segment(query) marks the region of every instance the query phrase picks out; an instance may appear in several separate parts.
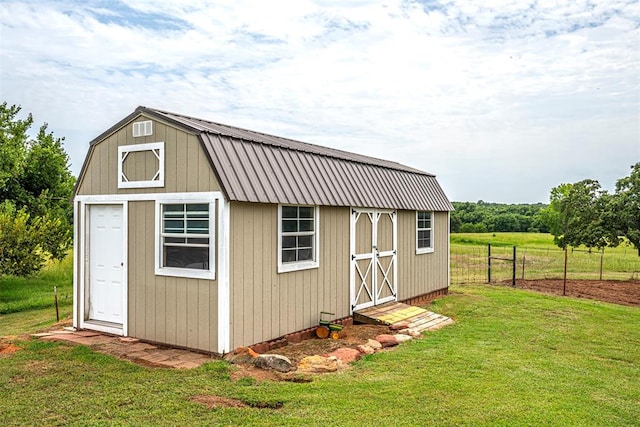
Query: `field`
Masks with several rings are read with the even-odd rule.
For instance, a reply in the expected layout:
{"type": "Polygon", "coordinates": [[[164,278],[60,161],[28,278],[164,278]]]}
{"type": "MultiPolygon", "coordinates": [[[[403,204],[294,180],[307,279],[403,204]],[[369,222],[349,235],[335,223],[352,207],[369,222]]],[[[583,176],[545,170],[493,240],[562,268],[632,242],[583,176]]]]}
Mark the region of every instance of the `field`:
{"type": "MultiPolygon", "coordinates": [[[[552,235],[535,233],[456,233],[451,235],[451,279],[454,284],[487,283],[487,243],[491,244],[492,256],[511,258],[513,245],[517,247],[516,262],[516,278],[521,280],[556,279],[563,277],[564,261],[564,252],[554,244],[552,235]]],[[[606,248],[603,254],[595,250],[590,252],[585,248],[570,248],[568,252],[568,280],[612,280],[633,281],[640,280],[640,258],[635,248],[625,245],[615,248],[606,248]]],[[[500,282],[511,278],[513,265],[508,261],[492,260],[492,282],[500,282]]]]}
{"type": "MultiPolygon", "coordinates": [[[[640,415],[640,308],[585,299],[567,298],[504,286],[453,285],[449,296],[436,300],[427,308],[453,318],[455,323],[395,349],[364,357],[344,372],[315,377],[308,383],[263,381],[234,375],[234,367],[216,359],[195,370],[176,370],[144,367],[86,348],[39,341],[26,336],[55,322],[49,291],[52,283],[70,291],[69,264],[53,265],[43,275],[20,284],[28,287],[33,280],[33,298],[17,289],[19,282],[9,279],[0,280],[0,307],[32,307],[0,316],[0,353],[0,417],[4,425],[83,425],[106,424],[139,425],[444,425],[611,425],[636,425],[640,415]]],[[[64,302],[61,311],[68,317],[72,306],[64,302]]]]}

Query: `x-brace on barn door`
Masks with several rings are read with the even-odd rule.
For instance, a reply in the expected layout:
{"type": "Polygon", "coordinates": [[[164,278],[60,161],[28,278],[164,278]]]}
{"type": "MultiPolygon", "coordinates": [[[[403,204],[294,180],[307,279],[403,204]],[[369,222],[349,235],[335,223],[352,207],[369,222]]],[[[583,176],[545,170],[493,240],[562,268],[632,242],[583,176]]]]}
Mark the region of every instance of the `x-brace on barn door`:
{"type": "Polygon", "coordinates": [[[351,311],[357,310],[397,299],[397,216],[395,210],[364,209],[352,208],[351,212],[350,233],[350,281],[351,311]]]}

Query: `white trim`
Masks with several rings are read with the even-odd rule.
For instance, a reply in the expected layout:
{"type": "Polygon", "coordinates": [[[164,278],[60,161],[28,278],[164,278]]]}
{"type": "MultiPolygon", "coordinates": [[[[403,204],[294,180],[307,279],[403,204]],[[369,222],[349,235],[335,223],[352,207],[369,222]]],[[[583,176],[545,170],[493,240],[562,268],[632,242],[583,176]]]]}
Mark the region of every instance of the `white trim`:
{"type": "Polygon", "coordinates": [[[164,142],[149,143],[130,145],[118,146],[118,159],[117,166],[118,188],[141,188],[164,187],[165,165],[165,153],[164,142]],[[141,181],[129,181],[125,175],[123,169],[124,162],[129,153],[134,152],[140,152],[143,151],[150,151],[158,160],[158,169],[152,179],[141,181]]]}
{"type": "Polygon", "coordinates": [[[123,268],[123,312],[122,317],[123,321],[122,326],[122,332],[123,336],[128,336],[128,203],[123,203],[123,268]]]}
{"type": "Polygon", "coordinates": [[[451,267],[450,262],[451,264],[451,253],[450,232],[450,216],[451,214],[448,210],[447,215],[447,244],[448,248],[447,261],[447,287],[449,288],[451,285],[451,270],[450,272],[451,267]]]}
{"type": "Polygon", "coordinates": [[[218,353],[223,354],[227,353],[231,350],[230,345],[230,284],[229,280],[230,264],[230,254],[229,250],[230,238],[230,203],[223,198],[218,199],[218,234],[217,238],[218,254],[218,322],[218,353]]]}
{"type": "Polygon", "coordinates": [[[415,237],[416,253],[417,255],[421,254],[432,253],[434,252],[434,228],[435,212],[433,211],[419,210],[421,211],[415,210],[415,237]],[[429,228],[430,236],[430,247],[418,248],[418,213],[421,212],[425,212],[430,213],[430,223],[431,227],[429,228]]]}
{"type": "Polygon", "coordinates": [[[73,222],[74,226],[73,235],[73,252],[74,256],[73,263],[73,303],[72,326],[75,328],[79,328],[78,309],[78,296],[79,270],[78,266],[82,263],[77,262],[80,260],[78,249],[78,229],[79,231],[78,222],[78,203],[74,199],[73,204],[73,222]]]}
{"type": "Polygon", "coordinates": [[[179,197],[173,198],[166,198],[163,200],[156,200],[155,205],[155,228],[154,235],[155,239],[154,256],[154,271],[156,275],[163,276],[179,277],[200,279],[215,280],[215,259],[216,247],[215,242],[217,238],[215,231],[215,220],[216,216],[215,211],[215,199],[200,197],[193,197],[188,193],[182,193],[179,197]],[[195,203],[202,204],[208,204],[209,208],[209,269],[205,270],[169,267],[162,267],[162,249],[163,243],[161,233],[162,222],[161,205],[170,203],[178,204],[182,203],[187,204],[195,203]]]}
{"type": "Polygon", "coordinates": [[[320,207],[311,205],[279,204],[278,209],[277,243],[277,272],[282,273],[317,268],[319,267],[319,256],[320,252],[319,248],[320,242],[320,230],[319,215],[320,207]],[[306,261],[283,263],[282,260],[282,206],[310,207],[314,207],[314,261],[306,261]]]}
{"type": "Polygon", "coordinates": [[[128,203],[125,201],[101,201],[89,202],[75,199],[74,204],[80,201],[80,226],[79,231],[80,237],[79,241],[80,251],[80,266],[78,294],[78,299],[74,301],[74,311],[77,307],[77,312],[80,329],[89,329],[119,335],[127,336],[128,332],[128,203]],[[122,271],[123,277],[123,302],[122,325],[107,326],[85,318],[86,314],[85,302],[87,295],[87,289],[89,285],[86,280],[86,276],[85,265],[88,260],[88,254],[86,248],[86,236],[87,232],[86,225],[87,208],[93,205],[122,205],[122,239],[123,267],[122,271]]]}
{"type": "Polygon", "coordinates": [[[176,200],[180,202],[187,202],[193,199],[208,199],[208,201],[212,199],[222,199],[223,197],[222,192],[190,192],[186,193],[155,193],[133,194],[121,194],[99,195],[80,195],[75,197],[75,201],[85,202],[109,204],[126,201],[135,201],[176,200]]]}

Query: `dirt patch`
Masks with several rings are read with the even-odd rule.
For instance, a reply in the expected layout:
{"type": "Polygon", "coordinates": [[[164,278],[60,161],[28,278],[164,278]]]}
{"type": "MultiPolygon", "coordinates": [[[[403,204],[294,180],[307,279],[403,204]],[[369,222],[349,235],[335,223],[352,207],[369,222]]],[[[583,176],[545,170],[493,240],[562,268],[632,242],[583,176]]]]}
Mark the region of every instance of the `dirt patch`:
{"type": "Polygon", "coordinates": [[[0,355],[6,355],[14,353],[21,350],[21,348],[12,343],[4,344],[6,343],[0,343],[0,355]]]}
{"type": "Polygon", "coordinates": [[[345,326],[340,332],[340,339],[334,340],[329,338],[321,339],[318,338],[306,340],[295,344],[289,344],[285,346],[271,351],[270,353],[282,355],[290,359],[293,364],[297,365],[301,359],[307,356],[320,355],[327,354],[339,348],[343,347],[356,348],[358,345],[366,343],[368,339],[374,339],[377,335],[389,333],[390,330],[388,326],[362,324],[345,326]]]}
{"type": "MultiPolygon", "coordinates": [[[[640,306],[640,281],[605,281],[583,280],[568,280],[566,287],[566,295],[573,297],[592,299],[623,305],[632,306],[640,306]]],[[[522,289],[527,289],[550,294],[563,295],[563,279],[557,280],[517,280],[516,287],[522,289]]]]}
{"type": "Polygon", "coordinates": [[[253,366],[239,365],[233,365],[233,369],[230,373],[230,379],[235,382],[244,380],[245,379],[250,379],[257,382],[272,381],[283,381],[287,378],[271,370],[260,369],[253,366]]]}
{"type": "Polygon", "coordinates": [[[241,408],[249,406],[242,401],[237,399],[223,397],[219,396],[209,395],[198,395],[191,398],[192,401],[202,404],[209,409],[224,407],[225,408],[241,408]]]}
{"type": "Polygon", "coordinates": [[[282,402],[251,401],[244,401],[237,399],[211,395],[198,395],[191,398],[192,401],[205,405],[208,409],[221,408],[248,408],[246,407],[262,409],[278,409],[282,408],[283,404],[282,402]]]}

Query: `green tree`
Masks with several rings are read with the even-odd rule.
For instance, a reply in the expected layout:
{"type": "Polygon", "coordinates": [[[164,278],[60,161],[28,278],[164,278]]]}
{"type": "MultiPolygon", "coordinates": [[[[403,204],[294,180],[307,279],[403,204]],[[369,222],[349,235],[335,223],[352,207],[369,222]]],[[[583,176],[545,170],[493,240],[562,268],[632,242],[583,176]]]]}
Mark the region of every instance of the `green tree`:
{"type": "Polygon", "coordinates": [[[0,225],[1,244],[6,246],[0,251],[0,274],[28,274],[38,271],[42,264],[38,261],[25,261],[23,267],[16,267],[20,254],[30,259],[38,254],[41,262],[49,254],[57,259],[63,258],[71,243],[72,227],[72,206],[70,202],[75,180],[69,169],[69,158],[62,146],[63,139],[54,137],[52,133],[47,131],[47,124],[42,125],[34,139],[29,138],[29,130],[34,122],[30,113],[25,120],[17,118],[22,108],[18,106],[9,106],[5,102],[0,105],[0,200],[3,200],[0,225]]]}
{"type": "Polygon", "coordinates": [[[619,179],[616,184],[616,191],[609,201],[610,211],[610,215],[608,219],[613,228],[615,236],[624,236],[638,251],[638,256],[640,256],[640,162],[631,167],[632,170],[629,176],[619,179]]]}
{"type": "Polygon", "coordinates": [[[562,184],[552,189],[549,206],[541,211],[540,217],[554,237],[554,242],[560,247],[584,245],[591,248],[602,248],[608,245],[616,245],[611,239],[605,219],[605,211],[608,204],[608,194],[602,190],[597,180],[586,179],[573,184],[562,184]]]}

